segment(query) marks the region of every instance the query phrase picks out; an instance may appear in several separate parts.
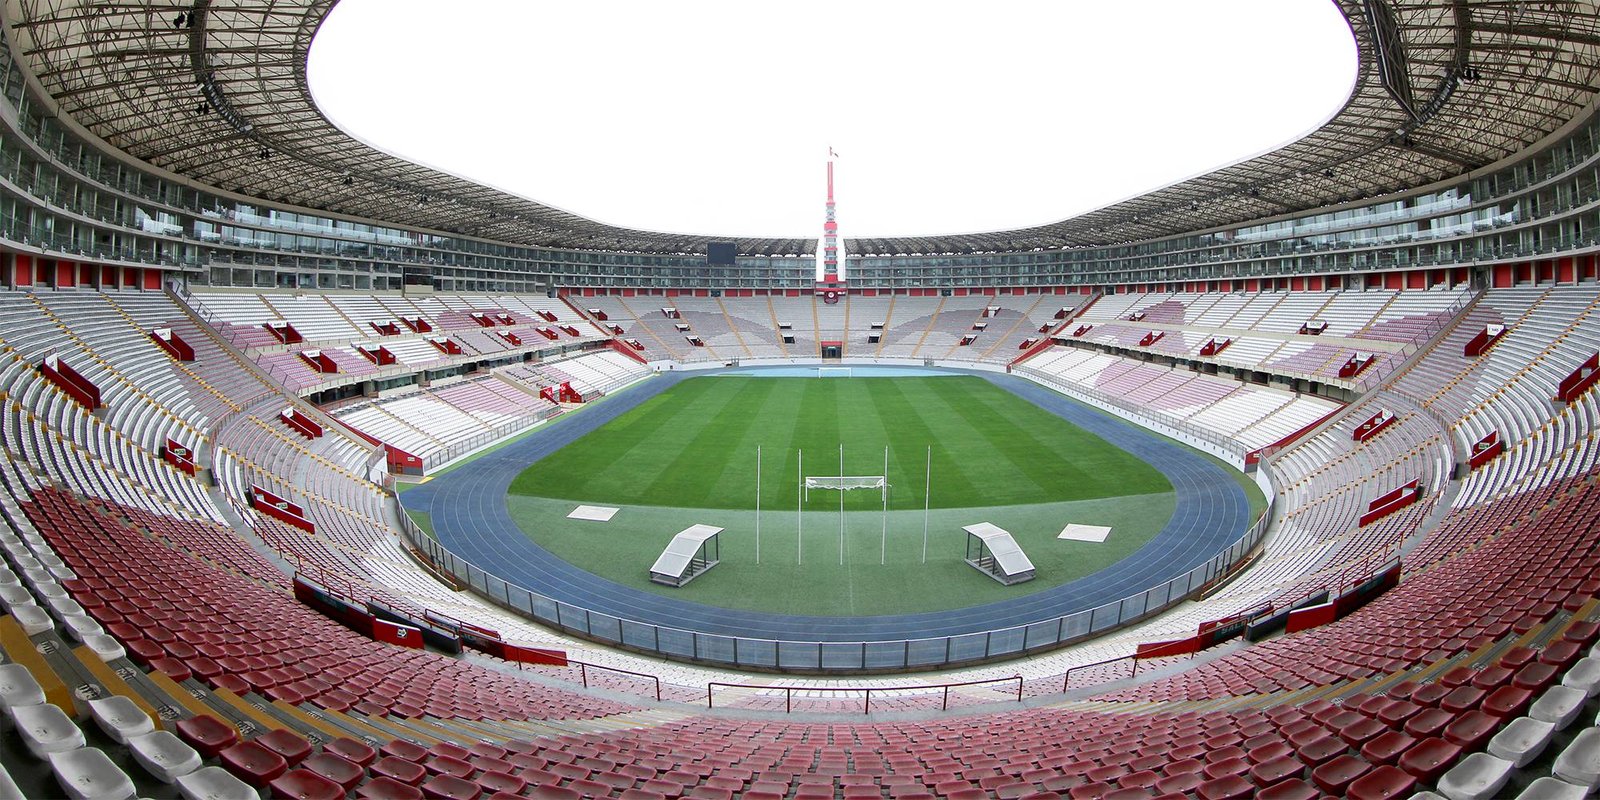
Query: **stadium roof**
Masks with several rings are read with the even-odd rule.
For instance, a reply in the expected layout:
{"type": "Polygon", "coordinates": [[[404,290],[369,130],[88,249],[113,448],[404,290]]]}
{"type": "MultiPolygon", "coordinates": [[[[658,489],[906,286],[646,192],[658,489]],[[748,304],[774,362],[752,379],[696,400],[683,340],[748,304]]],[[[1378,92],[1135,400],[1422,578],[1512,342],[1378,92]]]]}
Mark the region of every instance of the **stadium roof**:
{"type": "MultiPolygon", "coordinates": [[[[191,7],[149,2],[91,3],[75,0],[5,0],[13,41],[61,113],[131,156],[204,184],[250,197],[417,227],[530,245],[659,253],[704,252],[706,240],[734,237],[661,233],[607,225],[386,155],[342,133],[313,103],[306,79],[307,56],[315,30],[336,0],[195,1],[191,7]]],[[[849,254],[926,254],[1029,250],[1132,241],[1234,224],[1400,191],[1468,173],[1525,148],[1580,114],[1592,102],[1600,77],[1600,26],[1594,1],[1336,0],[1356,34],[1361,64],[1355,89],[1347,105],[1316,133],[1271,153],[1055,224],[1006,231],[941,236],[846,239],[849,254]]],[[[815,253],[815,238],[733,238],[744,255],[807,255],[815,253]]],[[[1181,124],[1175,124],[1174,144],[1181,147],[1181,124]]],[[[1218,102],[1256,102],[1242,96],[1218,102]]]]}

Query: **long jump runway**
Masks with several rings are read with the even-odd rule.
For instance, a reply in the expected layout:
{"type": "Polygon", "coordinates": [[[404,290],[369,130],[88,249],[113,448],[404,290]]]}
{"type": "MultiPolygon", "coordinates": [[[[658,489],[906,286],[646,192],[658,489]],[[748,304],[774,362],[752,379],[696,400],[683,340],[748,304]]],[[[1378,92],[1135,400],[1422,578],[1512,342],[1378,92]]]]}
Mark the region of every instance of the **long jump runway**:
{"type": "Polygon", "coordinates": [[[983,372],[971,372],[1105,439],[1151,465],[1169,479],[1176,495],[1176,510],[1167,525],[1141,549],[1095,574],[1023,597],[959,609],[915,614],[841,617],[789,615],[720,608],[649,593],[603,579],[553,555],[524,535],[507,511],[508,486],[523,469],[688,378],[715,372],[664,372],[579,413],[553,421],[524,438],[403,493],[406,508],[429,513],[438,541],[458,556],[515,585],[557,600],[624,619],[707,633],[754,638],[828,642],[915,639],[980,632],[1030,624],[1089,609],[1146,591],[1203,563],[1237,539],[1251,523],[1248,499],[1227,469],[1188,448],[1019,377],[983,372]]]}

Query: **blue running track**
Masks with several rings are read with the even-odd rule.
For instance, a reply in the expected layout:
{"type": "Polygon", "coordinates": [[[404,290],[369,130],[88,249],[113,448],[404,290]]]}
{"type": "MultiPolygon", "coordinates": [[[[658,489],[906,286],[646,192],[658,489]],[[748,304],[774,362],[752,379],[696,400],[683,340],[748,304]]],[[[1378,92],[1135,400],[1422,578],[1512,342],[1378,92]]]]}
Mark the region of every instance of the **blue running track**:
{"type": "Polygon", "coordinates": [[[709,372],[667,372],[570,417],[551,422],[525,438],[465,464],[402,495],[406,508],[429,513],[438,541],[460,557],[509,582],[563,602],[622,618],[664,626],[730,636],[824,642],[911,639],[947,636],[1019,626],[1097,607],[1161,584],[1205,562],[1239,537],[1251,523],[1248,499],[1227,468],[1190,449],[1016,376],[979,372],[973,373],[1123,448],[1163,473],[1175,488],[1177,509],[1166,527],[1141,549],[1094,575],[1020,598],[960,609],[917,614],[846,617],[802,616],[724,609],[653,594],[603,579],[551,554],[524,535],[507,511],[508,486],[526,467],[685,380],[709,372]]]}

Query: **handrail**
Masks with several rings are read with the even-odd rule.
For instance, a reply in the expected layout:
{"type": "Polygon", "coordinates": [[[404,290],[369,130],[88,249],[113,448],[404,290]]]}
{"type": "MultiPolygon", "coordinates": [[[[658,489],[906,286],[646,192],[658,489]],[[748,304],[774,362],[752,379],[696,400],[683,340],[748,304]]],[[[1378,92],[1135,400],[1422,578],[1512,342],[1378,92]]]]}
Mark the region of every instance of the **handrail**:
{"type": "Polygon", "coordinates": [[[714,687],[753,689],[767,691],[782,690],[785,696],[785,713],[793,713],[793,692],[863,693],[863,714],[870,714],[871,697],[873,692],[901,692],[934,689],[942,690],[941,711],[949,709],[949,689],[1016,681],[1016,701],[1020,703],[1023,698],[1023,679],[1021,675],[994,678],[930,685],[915,685],[884,687],[856,686],[812,686],[798,687],[716,681],[707,682],[707,708],[713,708],[714,687]]]}
{"type": "Polygon", "coordinates": [[[654,675],[572,659],[568,659],[568,665],[575,664],[579,666],[582,685],[586,690],[589,686],[587,670],[591,668],[609,672],[613,672],[646,679],[652,681],[654,685],[654,696],[657,701],[662,700],[661,679],[654,675]]]}
{"type": "Polygon", "coordinates": [[[1066,693],[1070,687],[1070,681],[1073,673],[1079,670],[1105,666],[1124,661],[1131,661],[1133,668],[1130,677],[1137,675],[1139,659],[1133,654],[1122,656],[1070,667],[1062,674],[1062,694],[1066,693]]]}

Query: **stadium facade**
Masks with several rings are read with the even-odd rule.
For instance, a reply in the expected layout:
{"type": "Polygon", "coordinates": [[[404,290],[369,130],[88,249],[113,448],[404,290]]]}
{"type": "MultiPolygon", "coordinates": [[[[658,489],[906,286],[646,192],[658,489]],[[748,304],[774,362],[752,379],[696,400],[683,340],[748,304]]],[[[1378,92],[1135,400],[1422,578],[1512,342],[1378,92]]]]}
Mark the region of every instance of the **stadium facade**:
{"type": "Polygon", "coordinates": [[[823,310],[814,240],[671,234],[607,226],[383,155],[339,131],[310,101],[305,54],[332,1],[168,5],[9,0],[0,69],[0,284],[0,398],[3,699],[31,756],[4,763],[28,790],[99,782],[120,797],[180,777],[167,757],[186,756],[190,797],[248,782],[286,796],[345,796],[355,785],[415,797],[391,784],[408,774],[438,797],[526,791],[539,796],[954,797],[1190,792],[1203,797],[1399,797],[1429,786],[1450,797],[1484,797],[1540,779],[1579,794],[1600,784],[1600,729],[1575,726],[1600,686],[1600,574],[1595,528],[1600,310],[1600,7],[1591,2],[1339,1],[1361,51],[1360,75],[1347,105],[1319,130],[1274,152],[1056,224],[994,233],[846,240],[848,291],[823,310]],[[1141,595],[1003,630],[954,631],[925,655],[903,637],[872,656],[864,642],[741,645],[601,613],[498,582],[395,513],[392,476],[441,465],[650,375],[649,363],[716,367],[725,351],[810,363],[831,346],[898,364],[966,365],[1066,394],[1255,471],[1275,504],[1233,546],[1141,595]],[[964,667],[1015,654],[1039,659],[960,673],[976,679],[922,687],[729,686],[696,671],[708,662],[784,670],[964,667]],[[749,714],[789,708],[804,691],[821,711],[911,711],[851,726],[699,714],[657,701],[731,705],[749,714]],[[593,639],[695,662],[641,675],[593,639]],[[594,664],[526,643],[566,631],[594,664]],[[150,741],[131,705],[149,711],[184,749],[150,741]],[[1260,626],[1264,641],[1174,662],[1260,626]],[[707,264],[709,241],[735,242],[733,266],[707,264]],[[481,612],[509,634],[435,611],[481,612]],[[981,707],[982,717],[938,717],[954,703],[981,707]],[[533,681],[512,676],[511,662],[549,670],[533,681]],[[589,691],[591,678],[636,700],[589,691]]]}

